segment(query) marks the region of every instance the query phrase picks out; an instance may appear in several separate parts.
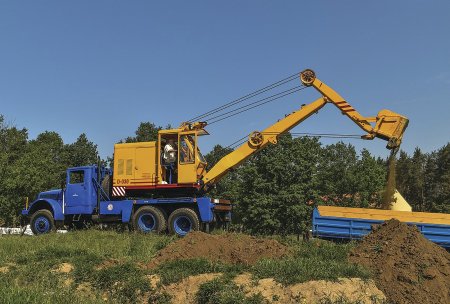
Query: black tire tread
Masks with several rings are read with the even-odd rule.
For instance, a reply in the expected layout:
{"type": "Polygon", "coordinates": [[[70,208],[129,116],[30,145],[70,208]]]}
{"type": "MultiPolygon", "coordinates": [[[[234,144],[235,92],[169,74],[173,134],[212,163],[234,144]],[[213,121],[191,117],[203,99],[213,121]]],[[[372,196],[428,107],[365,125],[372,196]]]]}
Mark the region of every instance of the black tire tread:
{"type": "Polygon", "coordinates": [[[136,231],[140,231],[140,229],[138,223],[138,219],[141,213],[146,212],[152,213],[154,215],[157,222],[157,226],[155,230],[156,234],[157,233],[165,232],[167,229],[167,220],[163,213],[158,207],[150,206],[142,206],[134,212],[132,219],[132,225],[134,230],[136,231]]]}
{"type": "Polygon", "coordinates": [[[178,208],[171,213],[168,220],[169,226],[169,233],[172,234],[176,234],[175,230],[173,227],[173,222],[176,217],[182,215],[184,215],[190,218],[192,222],[192,231],[196,231],[200,230],[200,222],[197,214],[193,209],[189,208],[178,208]]]}
{"type": "Polygon", "coordinates": [[[30,227],[34,235],[37,235],[42,234],[34,230],[34,220],[39,216],[43,215],[47,217],[50,221],[50,226],[51,224],[50,231],[56,231],[56,227],[54,218],[52,212],[46,209],[42,209],[37,211],[31,216],[30,223],[30,227]]]}

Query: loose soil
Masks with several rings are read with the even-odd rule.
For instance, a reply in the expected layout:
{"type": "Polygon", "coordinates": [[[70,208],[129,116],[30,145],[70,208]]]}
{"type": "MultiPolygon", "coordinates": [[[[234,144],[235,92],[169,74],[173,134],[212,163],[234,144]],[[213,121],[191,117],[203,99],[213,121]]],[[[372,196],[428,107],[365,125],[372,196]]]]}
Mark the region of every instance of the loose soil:
{"type": "Polygon", "coordinates": [[[109,259],[104,261],[103,262],[95,267],[95,270],[100,270],[110,268],[116,266],[117,266],[123,263],[124,262],[117,259],[109,259]]]}
{"type": "Polygon", "coordinates": [[[381,208],[385,210],[390,210],[390,208],[395,200],[394,196],[396,188],[396,155],[398,151],[398,149],[393,149],[390,154],[388,162],[388,166],[387,181],[383,195],[381,204],[381,208]]]}
{"type": "Polygon", "coordinates": [[[355,302],[363,304],[382,303],[385,299],[385,297],[372,280],[364,281],[358,278],[342,278],[335,282],[321,280],[308,282],[285,286],[283,286],[272,278],[269,278],[253,281],[250,273],[245,273],[237,276],[234,280],[235,284],[242,287],[247,297],[256,294],[260,293],[268,303],[323,303],[325,300],[333,302],[346,301],[353,303],[355,302]]]}
{"type": "Polygon", "coordinates": [[[162,263],[175,260],[202,258],[216,262],[222,262],[226,263],[252,265],[261,259],[268,258],[276,259],[290,254],[290,249],[275,240],[258,238],[241,234],[233,234],[229,233],[220,235],[213,235],[201,232],[190,232],[188,235],[170,244],[158,252],[156,256],[147,267],[153,268],[162,263]]]}
{"type": "Polygon", "coordinates": [[[171,296],[171,303],[186,303],[184,304],[192,303],[196,303],[195,298],[197,292],[198,292],[200,285],[207,282],[219,277],[223,274],[220,273],[208,273],[187,277],[180,282],[171,284],[162,288],[163,291],[167,293],[171,296]]]}
{"type": "Polygon", "coordinates": [[[376,284],[385,294],[389,303],[427,303],[446,304],[450,303],[450,254],[444,249],[426,239],[418,230],[416,226],[409,226],[392,218],[374,229],[358,246],[354,248],[349,257],[350,261],[358,263],[370,268],[374,272],[376,284]]]}
{"type": "MultiPolygon", "coordinates": [[[[304,304],[321,303],[325,301],[333,301],[345,300],[353,303],[355,302],[363,304],[383,303],[385,297],[372,280],[364,281],[358,278],[344,279],[340,279],[336,282],[321,281],[313,281],[292,285],[284,286],[276,282],[273,278],[269,278],[258,280],[253,280],[251,273],[244,273],[237,276],[233,281],[238,286],[242,288],[247,298],[256,294],[261,294],[266,303],[304,304]]],[[[162,290],[171,296],[171,303],[181,303],[192,304],[196,303],[196,295],[201,284],[205,283],[221,276],[221,273],[208,273],[187,277],[180,282],[171,284],[167,286],[162,286],[162,290]]]]}
{"type": "Polygon", "coordinates": [[[58,266],[58,267],[52,270],[53,272],[60,273],[69,273],[73,271],[74,267],[72,264],[68,263],[63,263],[59,265],[58,266]]]}
{"type": "Polygon", "coordinates": [[[84,282],[80,284],[79,284],[76,289],[77,294],[87,298],[95,298],[94,288],[90,283],[84,282]]]}
{"type": "Polygon", "coordinates": [[[4,267],[0,267],[0,273],[8,273],[10,269],[9,268],[8,266],[2,266],[4,267]]]}

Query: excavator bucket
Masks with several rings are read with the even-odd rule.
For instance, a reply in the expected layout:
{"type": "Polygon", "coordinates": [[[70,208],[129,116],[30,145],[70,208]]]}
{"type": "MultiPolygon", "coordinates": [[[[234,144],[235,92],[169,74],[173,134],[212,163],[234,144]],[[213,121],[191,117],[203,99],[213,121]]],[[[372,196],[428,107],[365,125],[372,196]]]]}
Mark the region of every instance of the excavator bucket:
{"type": "Polygon", "coordinates": [[[387,148],[390,149],[394,149],[400,146],[404,133],[408,125],[409,120],[405,117],[389,110],[382,110],[377,114],[376,124],[374,130],[375,136],[384,139],[388,141],[387,148]]]}

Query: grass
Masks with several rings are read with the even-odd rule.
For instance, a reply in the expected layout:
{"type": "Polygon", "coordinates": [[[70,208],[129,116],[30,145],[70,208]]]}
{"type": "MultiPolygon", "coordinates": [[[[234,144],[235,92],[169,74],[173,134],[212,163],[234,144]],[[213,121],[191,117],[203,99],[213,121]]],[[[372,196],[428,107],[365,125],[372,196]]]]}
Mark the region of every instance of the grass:
{"type": "Polygon", "coordinates": [[[221,263],[211,262],[207,260],[203,259],[193,259],[189,260],[177,260],[165,263],[158,268],[156,272],[161,278],[161,283],[165,285],[167,284],[174,283],[180,281],[184,278],[195,275],[206,273],[223,273],[229,276],[233,277],[238,274],[248,269],[248,268],[242,265],[232,265],[221,263]]]}
{"type": "Polygon", "coordinates": [[[138,263],[145,264],[152,258],[157,251],[169,243],[173,238],[167,236],[147,235],[127,233],[118,233],[111,231],[84,230],[66,234],[52,234],[34,237],[5,236],[0,238],[0,267],[7,264],[9,271],[5,273],[0,273],[0,303],[67,303],[67,299],[74,303],[105,303],[104,299],[117,303],[134,303],[146,293],[151,292],[145,272],[138,267],[138,263]],[[70,275],[58,273],[55,269],[63,263],[69,263],[74,268],[70,275]],[[107,261],[117,261],[112,266],[102,268],[98,266],[107,261]]]}
{"type": "Polygon", "coordinates": [[[317,240],[312,240],[314,241],[298,243],[292,246],[294,249],[294,255],[289,258],[274,260],[262,260],[252,267],[251,271],[258,279],[267,278],[274,278],[279,282],[285,284],[291,284],[300,283],[312,280],[329,280],[334,281],[340,278],[352,278],[358,277],[364,279],[368,279],[371,275],[369,271],[357,265],[348,263],[347,259],[347,255],[353,244],[349,243],[345,244],[339,244],[317,240]]]}
{"type": "Polygon", "coordinates": [[[150,286],[148,276],[152,274],[158,274],[163,285],[177,282],[188,276],[205,273],[218,272],[225,274],[212,281],[202,284],[197,295],[197,303],[264,303],[259,294],[247,299],[242,290],[232,282],[233,277],[242,272],[251,272],[255,278],[266,278],[271,277],[284,284],[289,284],[319,279],[334,280],[340,277],[352,277],[369,278],[368,271],[347,263],[347,255],[353,244],[336,244],[320,241],[314,241],[306,243],[283,239],[293,249],[294,255],[288,258],[273,260],[263,260],[253,266],[235,265],[216,263],[201,259],[167,262],[152,271],[141,266],[149,262],[158,251],[177,238],[167,236],[138,234],[125,232],[121,233],[110,231],[85,230],[62,234],[52,234],[36,237],[4,236],[0,237],[0,269],[8,269],[0,272],[0,303],[10,304],[21,303],[141,303],[171,303],[168,295],[150,286]],[[62,263],[69,263],[73,268],[70,272],[58,271],[62,263]]]}
{"type": "Polygon", "coordinates": [[[238,286],[231,281],[230,277],[223,278],[217,278],[205,283],[200,286],[199,290],[196,295],[196,300],[198,304],[231,304],[235,303],[252,304],[260,304],[264,303],[264,299],[261,294],[257,294],[249,297],[246,297],[243,289],[238,286]]]}

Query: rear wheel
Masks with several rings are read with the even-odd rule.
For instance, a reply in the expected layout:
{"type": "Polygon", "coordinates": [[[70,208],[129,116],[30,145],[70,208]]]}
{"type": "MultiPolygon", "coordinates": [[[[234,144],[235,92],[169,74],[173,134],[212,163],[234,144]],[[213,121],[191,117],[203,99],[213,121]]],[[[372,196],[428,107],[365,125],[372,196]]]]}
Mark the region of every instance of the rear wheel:
{"type": "Polygon", "coordinates": [[[172,212],[169,218],[169,232],[172,234],[176,234],[179,236],[184,236],[191,231],[195,231],[199,230],[200,226],[199,218],[194,210],[187,208],[179,208],[172,212]]]}
{"type": "Polygon", "coordinates": [[[133,228],[138,231],[145,233],[154,232],[158,233],[163,232],[167,229],[167,222],[165,217],[162,211],[156,207],[150,206],[143,206],[136,211],[133,217],[133,228]]]}
{"type": "Polygon", "coordinates": [[[39,210],[34,213],[31,218],[30,224],[32,232],[36,235],[48,233],[56,230],[56,228],[53,215],[52,214],[49,210],[39,210]]]}

